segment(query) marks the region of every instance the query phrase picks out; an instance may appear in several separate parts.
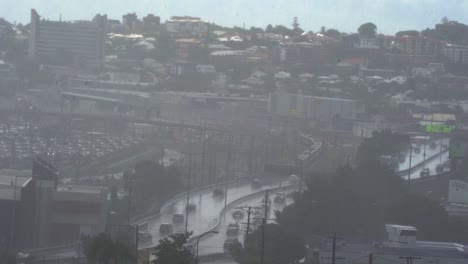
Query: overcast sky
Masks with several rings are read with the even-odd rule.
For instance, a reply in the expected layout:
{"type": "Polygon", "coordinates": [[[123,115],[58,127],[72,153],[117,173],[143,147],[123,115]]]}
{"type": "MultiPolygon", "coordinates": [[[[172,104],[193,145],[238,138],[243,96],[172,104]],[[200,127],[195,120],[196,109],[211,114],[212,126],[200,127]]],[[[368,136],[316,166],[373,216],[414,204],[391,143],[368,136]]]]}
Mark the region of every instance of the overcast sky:
{"type": "Polygon", "coordinates": [[[432,27],[444,17],[464,23],[468,23],[468,0],[106,0],[105,0],[1,0],[0,16],[12,22],[29,23],[30,8],[35,8],[42,17],[52,20],[58,20],[61,14],[64,20],[90,19],[97,13],[108,14],[109,18],[120,19],[123,13],[136,12],[140,17],[150,13],[160,16],[164,20],[173,15],[186,15],[199,16],[210,22],[228,26],[258,26],[263,28],[268,24],[282,24],[290,27],[293,17],[297,16],[302,28],[306,30],[318,31],[323,26],[330,28],[335,28],[345,32],[355,32],[360,24],[371,21],[377,25],[379,33],[392,34],[403,29],[424,29],[428,27],[432,27]]]}

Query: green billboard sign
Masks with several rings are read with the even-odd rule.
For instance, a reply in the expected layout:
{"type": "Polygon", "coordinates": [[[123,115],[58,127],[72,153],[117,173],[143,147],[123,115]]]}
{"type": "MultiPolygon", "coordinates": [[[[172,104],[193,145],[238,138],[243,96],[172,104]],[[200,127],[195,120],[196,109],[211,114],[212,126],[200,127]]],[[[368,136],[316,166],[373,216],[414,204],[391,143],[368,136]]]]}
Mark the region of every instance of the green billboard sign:
{"type": "Polygon", "coordinates": [[[452,126],[444,125],[426,125],[426,132],[431,133],[440,133],[447,134],[451,133],[453,129],[452,126]]]}

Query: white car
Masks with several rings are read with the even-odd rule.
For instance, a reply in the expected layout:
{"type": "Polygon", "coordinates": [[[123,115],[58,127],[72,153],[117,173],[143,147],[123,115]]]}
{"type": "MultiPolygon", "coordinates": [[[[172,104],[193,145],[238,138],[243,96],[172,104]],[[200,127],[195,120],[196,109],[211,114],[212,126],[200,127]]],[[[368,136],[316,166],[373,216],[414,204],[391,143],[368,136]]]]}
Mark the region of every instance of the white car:
{"type": "Polygon", "coordinates": [[[289,182],[292,184],[298,184],[299,182],[299,177],[295,175],[290,175],[289,178],[289,182]]]}
{"type": "Polygon", "coordinates": [[[237,236],[239,231],[239,224],[237,223],[231,223],[227,226],[226,233],[229,236],[237,236]]]}

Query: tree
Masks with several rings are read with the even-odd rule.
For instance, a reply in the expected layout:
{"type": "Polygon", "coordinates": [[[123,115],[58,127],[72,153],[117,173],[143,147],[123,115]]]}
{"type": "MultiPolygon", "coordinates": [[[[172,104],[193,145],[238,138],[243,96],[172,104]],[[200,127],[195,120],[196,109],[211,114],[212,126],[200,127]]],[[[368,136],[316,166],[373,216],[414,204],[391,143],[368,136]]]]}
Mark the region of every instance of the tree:
{"type": "Polygon", "coordinates": [[[171,235],[160,240],[158,245],[155,248],[156,253],[155,254],[156,259],[153,262],[153,264],[189,264],[193,262],[194,257],[192,252],[184,246],[187,244],[189,238],[192,234],[192,232],[188,233],[180,233],[171,235]]]}
{"type": "Polygon", "coordinates": [[[370,22],[366,22],[368,23],[362,24],[358,29],[358,33],[362,36],[360,37],[373,38],[376,36],[377,32],[377,26],[374,24],[370,22]]]}
{"type": "Polygon", "coordinates": [[[294,17],[293,20],[292,27],[293,25],[292,33],[295,35],[300,35],[305,31],[301,29],[300,26],[299,22],[297,17],[294,17]]]}
{"type": "Polygon", "coordinates": [[[103,264],[107,264],[114,263],[112,264],[127,263],[135,259],[134,255],[132,254],[133,250],[131,250],[129,246],[123,242],[118,240],[114,240],[107,234],[102,233],[94,237],[90,236],[83,236],[82,239],[83,251],[86,257],[90,263],[103,264]]]}
{"type": "Polygon", "coordinates": [[[273,31],[273,27],[270,23],[269,26],[268,24],[265,30],[265,32],[270,33],[273,31]]]}
{"type": "Polygon", "coordinates": [[[298,21],[298,19],[299,18],[295,17],[293,19],[292,27],[293,25],[293,30],[299,29],[300,25],[298,21]]]}
{"type": "Polygon", "coordinates": [[[182,181],[180,173],[175,167],[164,167],[164,165],[154,161],[143,161],[135,165],[134,186],[134,190],[139,190],[134,195],[135,206],[147,209],[147,203],[156,197],[159,203],[164,199],[174,194],[182,188],[182,181]]]}
{"type": "Polygon", "coordinates": [[[406,195],[394,202],[387,212],[387,221],[390,223],[396,223],[413,226],[417,228],[420,234],[418,237],[425,240],[443,240],[450,239],[448,236],[448,215],[444,208],[440,204],[425,197],[416,195],[406,195]]]}
{"type": "MultiPolygon", "coordinates": [[[[286,230],[277,224],[267,224],[265,227],[265,233],[267,237],[264,242],[265,254],[265,263],[272,264],[295,263],[305,257],[305,243],[302,239],[286,230]]],[[[240,248],[240,244],[234,244],[231,248],[231,252],[236,261],[242,264],[247,263],[259,263],[259,253],[262,248],[262,228],[259,228],[247,237],[244,248],[240,248]]]]}
{"type": "Polygon", "coordinates": [[[396,36],[415,36],[415,37],[420,35],[419,31],[415,30],[407,30],[405,31],[400,31],[396,33],[396,36]]]}
{"type": "Polygon", "coordinates": [[[324,34],[324,35],[329,37],[331,38],[338,39],[342,36],[341,35],[340,31],[339,31],[335,29],[327,29],[324,34]]]}
{"type": "Polygon", "coordinates": [[[409,136],[393,132],[390,130],[385,130],[378,132],[374,132],[371,138],[366,139],[362,142],[358,148],[357,159],[357,163],[362,162],[368,160],[375,160],[379,159],[383,155],[390,155],[395,153],[401,148],[405,148],[409,143],[409,136]]]}
{"type": "Polygon", "coordinates": [[[320,32],[321,34],[325,34],[326,30],[326,27],[324,26],[322,26],[320,32]]]}

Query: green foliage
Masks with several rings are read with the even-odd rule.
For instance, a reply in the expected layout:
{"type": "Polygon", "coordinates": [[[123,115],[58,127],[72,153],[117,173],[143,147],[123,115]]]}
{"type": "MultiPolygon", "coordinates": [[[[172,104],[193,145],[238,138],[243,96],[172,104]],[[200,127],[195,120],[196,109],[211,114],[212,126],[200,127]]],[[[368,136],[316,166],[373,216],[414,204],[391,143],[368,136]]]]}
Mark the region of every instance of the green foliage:
{"type": "Polygon", "coordinates": [[[187,244],[189,238],[192,234],[192,232],[188,233],[184,233],[174,234],[168,237],[159,240],[159,244],[155,248],[156,253],[155,254],[156,259],[153,262],[153,264],[188,264],[193,263],[194,257],[191,251],[184,246],[187,244]]]}
{"type": "Polygon", "coordinates": [[[419,231],[418,236],[423,239],[461,241],[466,240],[455,231],[468,226],[465,221],[448,222],[450,219],[442,206],[426,197],[408,194],[408,190],[403,184],[402,179],[386,166],[373,157],[389,153],[397,149],[399,144],[408,144],[408,137],[387,131],[375,133],[372,138],[365,140],[359,148],[358,154],[362,157],[355,167],[348,166],[339,168],[336,172],[328,174],[313,174],[308,180],[308,189],[302,193],[296,195],[294,203],[288,206],[281,212],[277,212],[277,221],[284,227],[298,234],[305,235],[317,234],[324,236],[334,232],[349,236],[384,236],[384,224],[398,224],[415,226],[419,231]]]}
{"type": "MultiPolygon", "coordinates": [[[[304,257],[306,253],[305,250],[305,243],[302,239],[276,224],[269,224],[265,226],[265,263],[272,264],[295,263],[304,257]]],[[[240,244],[241,243],[235,244],[231,247],[231,253],[237,262],[242,264],[255,263],[260,263],[260,258],[259,258],[262,247],[262,229],[261,227],[247,237],[246,241],[246,245],[243,249],[240,244]]]]}
{"type": "Polygon", "coordinates": [[[341,37],[341,33],[338,30],[334,29],[327,29],[324,33],[324,35],[329,37],[332,38],[339,39],[341,37]]]}
{"type": "Polygon", "coordinates": [[[356,169],[348,166],[339,169],[334,173],[327,175],[314,174],[309,182],[307,191],[297,196],[294,204],[287,207],[277,215],[278,222],[284,226],[299,234],[319,234],[326,235],[332,232],[354,235],[372,235],[379,234],[382,230],[384,210],[397,198],[400,190],[402,190],[401,180],[387,168],[378,162],[370,162],[359,165],[356,169]]]}
{"type": "Polygon", "coordinates": [[[361,25],[358,29],[358,33],[363,37],[369,38],[373,38],[376,36],[377,32],[377,26],[374,24],[370,22],[368,22],[366,23],[361,25]]]}
{"type": "Polygon", "coordinates": [[[420,35],[419,31],[415,30],[406,30],[404,31],[400,31],[396,33],[396,36],[412,36],[416,37],[420,35]]]}
{"type": "Polygon", "coordinates": [[[364,140],[361,144],[358,149],[357,158],[357,163],[370,160],[377,160],[383,155],[388,155],[393,154],[399,150],[399,148],[403,147],[408,146],[409,142],[409,136],[400,134],[390,131],[392,130],[386,130],[378,132],[374,132],[372,137],[364,140]]]}
{"type": "Polygon", "coordinates": [[[396,223],[404,225],[416,226],[420,234],[418,238],[425,240],[432,240],[449,239],[448,224],[448,215],[444,208],[440,206],[437,202],[432,201],[424,197],[413,195],[406,195],[402,197],[391,206],[387,212],[387,221],[390,223],[396,223]]]}
{"type": "MultiPolygon", "coordinates": [[[[462,24],[454,24],[450,26],[445,26],[437,27],[433,29],[428,28],[422,31],[421,34],[423,36],[432,38],[447,42],[453,44],[464,45],[468,45],[468,36],[466,33],[466,27],[462,24]]],[[[444,24],[448,23],[448,21],[441,22],[444,24]]]]}
{"type": "Polygon", "coordinates": [[[132,254],[133,250],[129,248],[129,246],[123,242],[118,240],[114,240],[107,234],[102,233],[94,237],[88,236],[82,236],[82,245],[83,251],[90,264],[91,263],[116,263],[114,264],[123,263],[127,263],[130,261],[134,261],[134,255],[132,254]]]}
{"type": "Polygon", "coordinates": [[[146,208],[147,203],[156,197],[160,201],[174,194],[182,188],[182,180],[179,171],[174,167],[165,167],[160,163],[153,161],[143,161],[135,165],[134,186],[134,190],[139,190],[133,194],[136,207],[140,205],[144,208],[146,208]]]}

